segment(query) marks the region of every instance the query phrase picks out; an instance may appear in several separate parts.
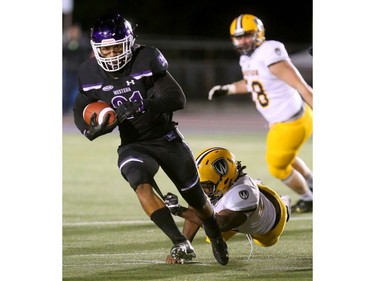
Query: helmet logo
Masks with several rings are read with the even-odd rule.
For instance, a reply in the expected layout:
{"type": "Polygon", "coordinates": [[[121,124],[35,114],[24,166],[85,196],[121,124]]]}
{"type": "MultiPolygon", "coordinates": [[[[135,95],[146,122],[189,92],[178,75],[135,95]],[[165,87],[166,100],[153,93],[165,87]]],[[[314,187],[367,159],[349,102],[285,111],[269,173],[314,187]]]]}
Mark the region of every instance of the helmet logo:
{"type": "Polygon", "coordinates": [[[216,160],[212,163],[212,166],[216,173],[217,173],[221,176],[225,176],[228,172],[228,165],[224,158],[220,158],[216,160]]]}
{"type": "Polygon", "coordinates": [[[116,42],[115,39],[111,38],[109,39],[104,39],[100,42],[103,44],[111,44],[116,42]]]}
{"type": "Polygon", "coordinates": [[[240,198],[244,199],[245,200],[249,198],[249,192],[246,190],[242,190],[238,192],[240,193],[239,194],[240,198]]]}

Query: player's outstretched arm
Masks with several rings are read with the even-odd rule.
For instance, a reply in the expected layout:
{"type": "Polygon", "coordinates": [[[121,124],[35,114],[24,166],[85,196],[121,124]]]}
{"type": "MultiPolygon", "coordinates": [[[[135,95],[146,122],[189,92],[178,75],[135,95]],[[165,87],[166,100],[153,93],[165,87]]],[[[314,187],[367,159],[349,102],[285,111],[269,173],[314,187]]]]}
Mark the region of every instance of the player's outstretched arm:
{"type": "Polygon", "coordinates": [[[242,80],[238,81],[231,84],[223,85],[217,85],[212,88],[211,89],[208,94],[208,100],[212,100],[221,97],[228,95],[237,94],[243,94],[248,93],[246,86],[246,80],[242,80]]]}
{"type": "Polygon", "coordinates": [[[202,223],[202,222],[198,216],[197,216],[195,211],[191,208],[187,208],[183,206],[180,205],[178,200],[178,196],[172,193],[168,192],[164,197],[164,202],[165,204],[169,209],[172,214],[178,216],[187,220],[191,221],[201,227],[202,223]]]}

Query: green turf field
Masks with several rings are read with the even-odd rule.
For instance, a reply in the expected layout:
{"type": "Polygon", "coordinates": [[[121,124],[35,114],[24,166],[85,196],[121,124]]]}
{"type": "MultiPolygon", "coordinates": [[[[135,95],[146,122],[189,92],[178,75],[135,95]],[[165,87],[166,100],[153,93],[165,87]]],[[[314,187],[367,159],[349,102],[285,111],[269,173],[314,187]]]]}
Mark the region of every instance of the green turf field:
{"type": "MultiPolygon", "coordinates": [[[[149,219],[144,213],[133,191],[123,179],[118,171],[116,150],[119,140],[116,134],[107,135],[91,142],[79,134],[65,133],[63,139],[63,261],[62,269],[63,280],[107,281],[114,280],[245,280],[312,280],[313,263],[312,242],[312,214],[292,215],[279,242],[274,247],[264,248],[254,245],[252,254],[249,259],[250,246],[244,235],[237,235],[228,241],[230,261],[225,267],[217,263],[211,252],[211,246],[204,241],[204,232],[200,230],[193,243],[198,257],[191,263],[180,265],[168,265],[163,262],[172,245],[168,239],[149,219]]],[[[231,150],[247,167],[246,171],[254,178],[259,178],[282,195],[286,194],[291,196],[292,200],[296,200],[297,196],[281,183],[268,174],[264,158],[264,148],[265,136],[262,132],[250,134],[232,134],[225,136],[218,134],[201,135],[197,134],[185,134],[186,140],[190,145],[195,155],[205,148],[211,146],[223,146],[231,150]]],[[[161,169],[156,179],[164,193],[177,191],[161,169]]],[[[303,147],[300,156],[312,167],[312,139],[303,147]]],[[[176,218],[177,224],[182,228],[182,219],[176,218]]]]}

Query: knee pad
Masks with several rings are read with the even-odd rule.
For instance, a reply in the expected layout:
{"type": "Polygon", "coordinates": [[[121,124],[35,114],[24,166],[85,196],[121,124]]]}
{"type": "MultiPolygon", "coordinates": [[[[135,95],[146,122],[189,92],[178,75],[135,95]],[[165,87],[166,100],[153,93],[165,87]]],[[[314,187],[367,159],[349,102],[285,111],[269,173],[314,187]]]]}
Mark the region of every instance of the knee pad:
{"type": "Polygon", "coordinates": [[[146,183],[148,183],[152,185],[154,184],[154,178],[153,178],[157,170],[157,167],[152,167],[152,168],[141,161],[128,161],[130,162],[126,162],[126,164],[120,165],[120,171],[125,180],[127,180],[131,187],[135,190],[139,184],[146,183]]]}
{"type": "Polygon", "coordinates": [[[276,178],[283,180],[290,176],[290,174],[292,173],[292,169],[293,170],[291,165],[289,165],[285,168],[276,167],[269,165],[268,167],[270,174],[276,178]]]}
{"type": "Polygon", "coordinates": [[[296,152],[294,151],[284,151],[278,150],[274,151],[268,150],[266,154],[266,161],[268,165],[268,169],[271,175],[278,179],[283,180],[290,176],[292,172],[293,168],[292,168],[291,164],[295,158],[296,152]]]}

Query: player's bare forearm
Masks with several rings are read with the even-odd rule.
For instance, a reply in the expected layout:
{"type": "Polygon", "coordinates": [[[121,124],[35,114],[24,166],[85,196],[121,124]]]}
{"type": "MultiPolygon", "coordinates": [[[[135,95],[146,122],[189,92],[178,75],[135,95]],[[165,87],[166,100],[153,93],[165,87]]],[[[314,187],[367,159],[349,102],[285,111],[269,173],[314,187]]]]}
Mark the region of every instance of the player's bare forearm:
{"type": "Polygon", "coordinates": [[[312,92],[313,92],[312,88],[308,85],[306,83],[305,87],[304,87],[299,91],[302,97],[307,104],[313,109],[313,96],[312,92]]]}
{"type": "Polygon", "coordinates": [[[182,234],[191,242],[193,242],[193,240],[196,234],[200,228],[201,226],[189,220],[186,220],[185,218],[182,234]]]}
{"type": "Polygon", "coordinates": [[[233,84],[235,87],[235,94],[245,94],[249,93],[246,86],[246,80],[244,79],[241,80],[233,83],[233,84]]]}
{"type": "Polygon", "coordinates": [[[182,207],[180,212],[177,213],[177,215],[186,220],[188,220],[194,223],[199,226],[203,225],[202,224],[202,222],[200,219],[197,215],[194,209],[190,207],[187,208],[183,207],[182,207]]]}

